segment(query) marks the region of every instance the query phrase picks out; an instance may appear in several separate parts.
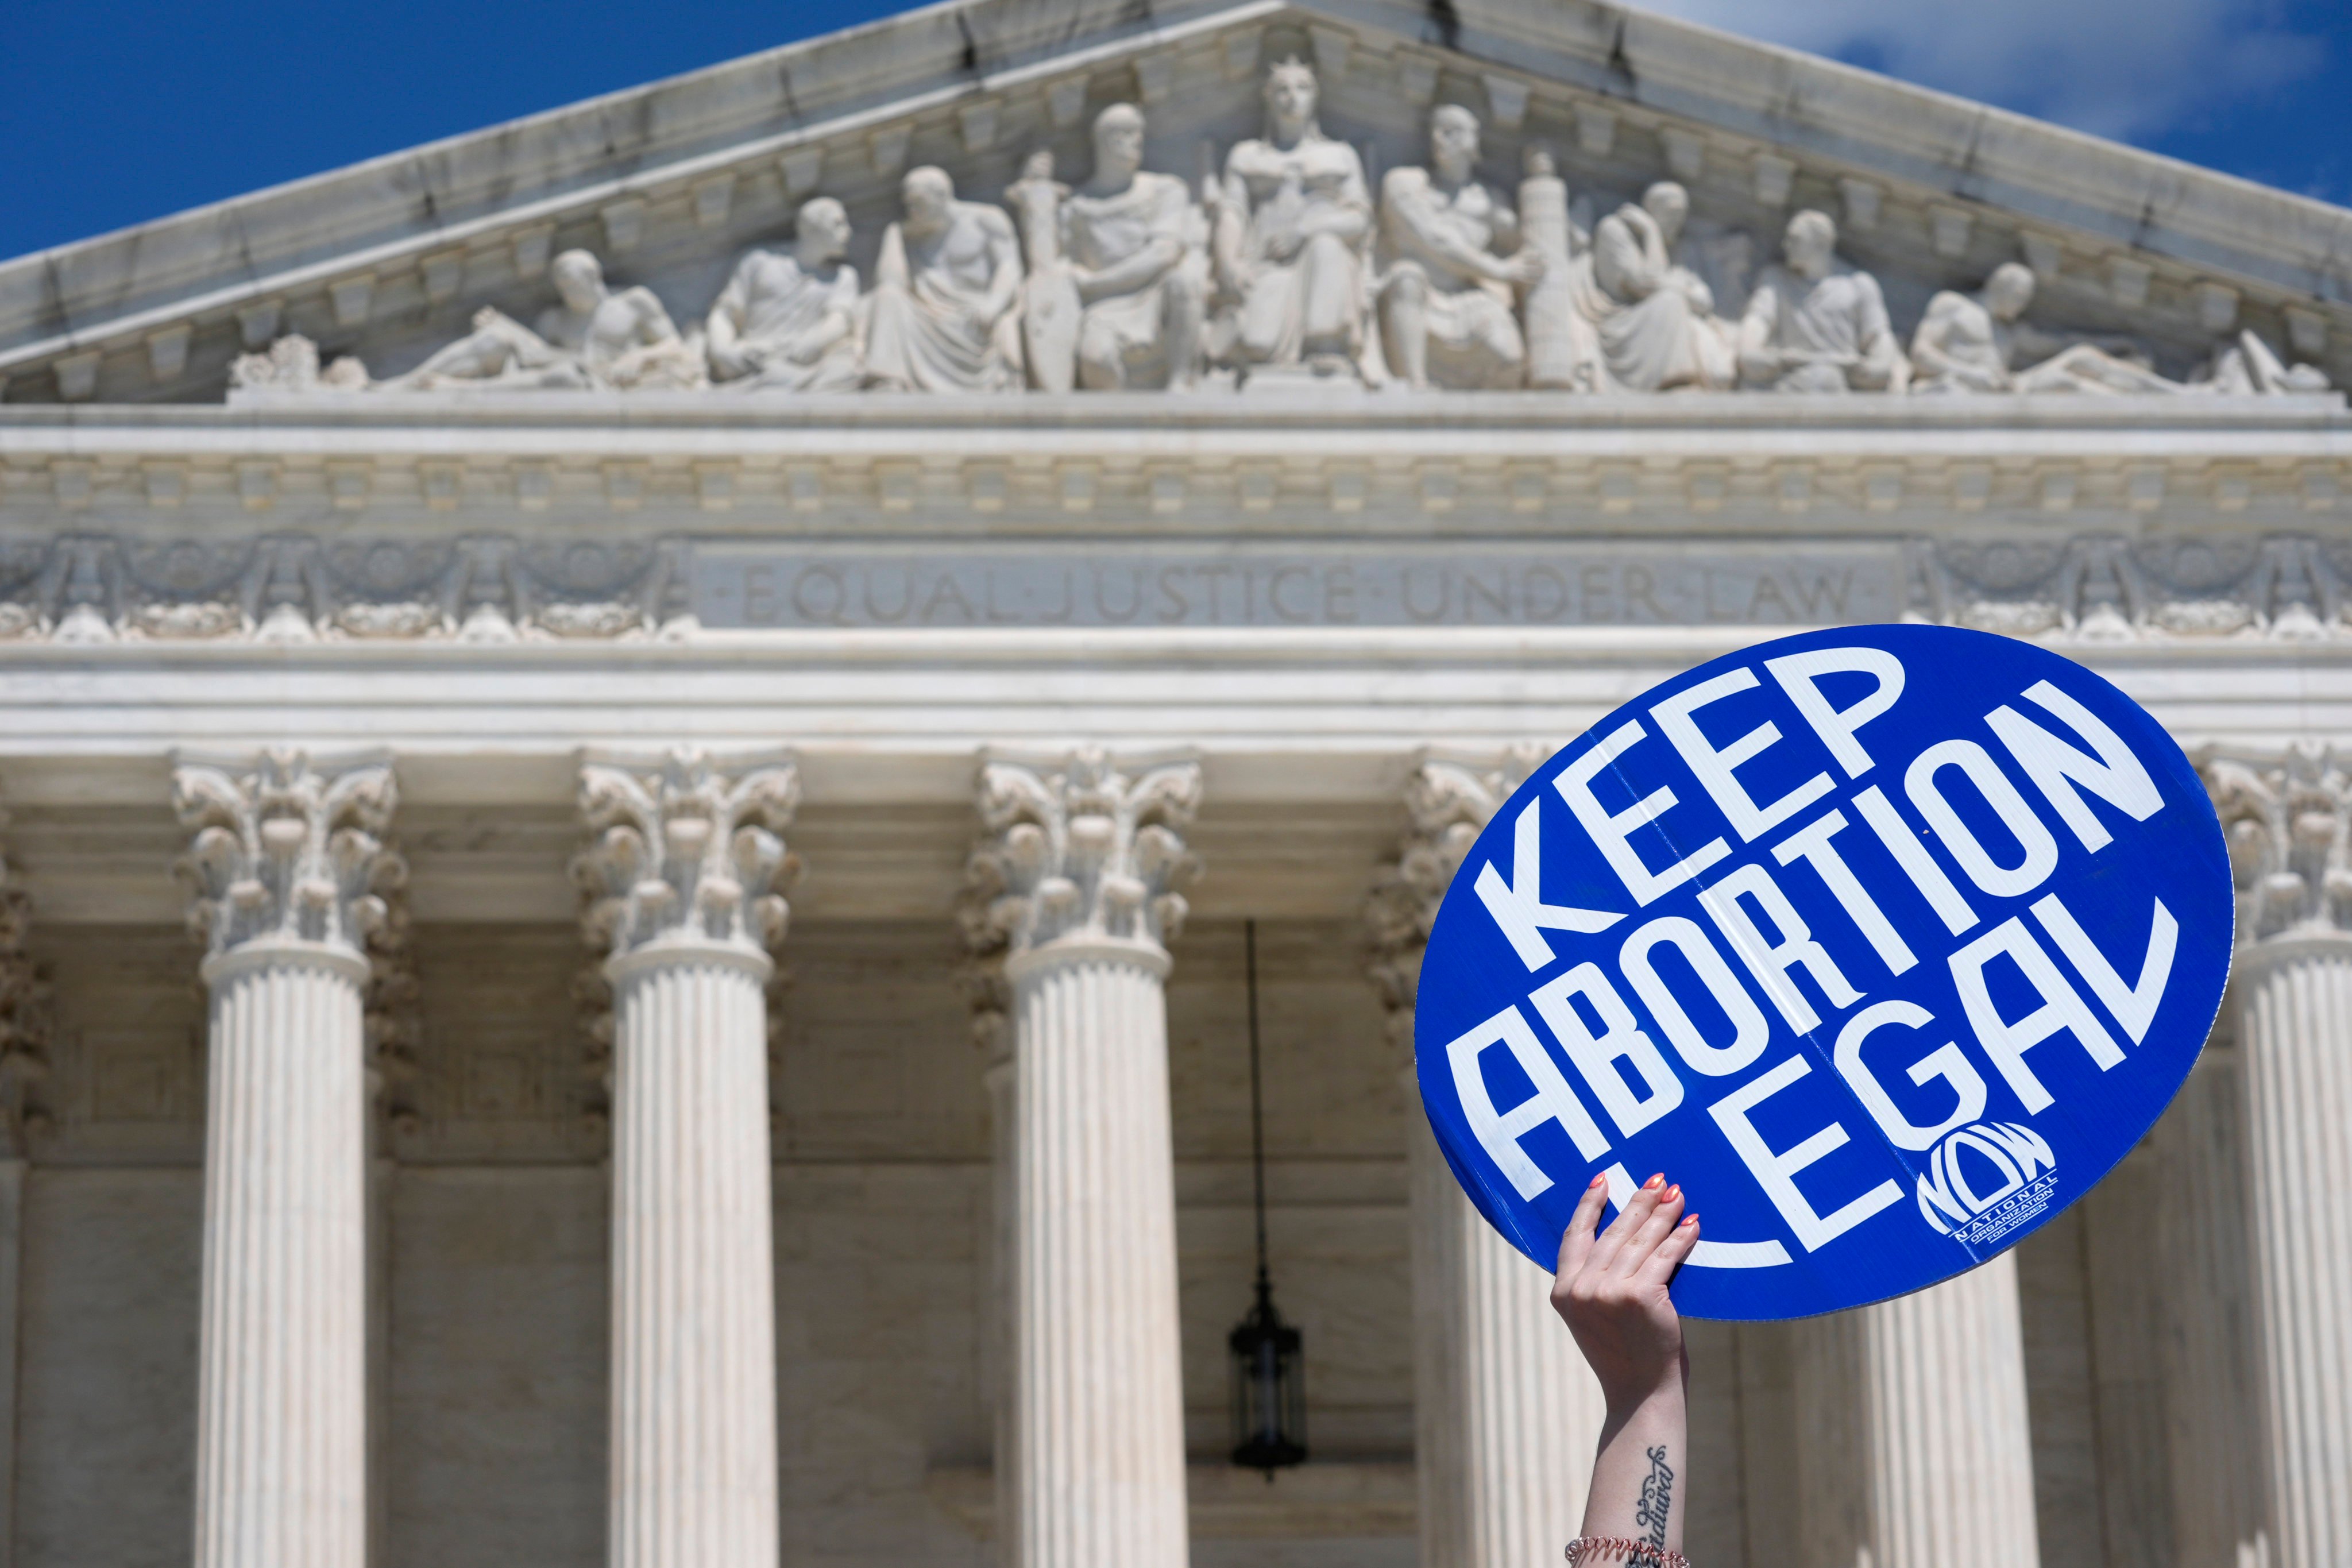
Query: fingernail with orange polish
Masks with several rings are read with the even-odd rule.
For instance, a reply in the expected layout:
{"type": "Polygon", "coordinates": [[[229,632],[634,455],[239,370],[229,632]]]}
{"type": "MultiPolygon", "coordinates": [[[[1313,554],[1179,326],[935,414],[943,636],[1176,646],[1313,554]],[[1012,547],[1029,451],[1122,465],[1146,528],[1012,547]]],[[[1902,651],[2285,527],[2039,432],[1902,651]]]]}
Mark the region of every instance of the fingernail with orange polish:
{"type": "Polygon", "coordinates": [[[1667,1188],[1663,1194],[1664,1201],[1671,1202],[1680,1201],[1682,1194],[1682,1190],[1677,1184],[1667,1188]]]}
{"type": "Polygon", "coordinates": [[[1595,1174],[1588,1184],[1588,1191],[1603,1186],[1606,1179],[1604,1175],[1595,1174]]]}
{"type": "Polygon", "coordinates": [[[1648,1189],[1655,1189],[1661,1187],[1664,1184],[1664,1179],[1662,1173],[1655,1173],[1644,1183],[1644,1187],[1648,1189]]]}

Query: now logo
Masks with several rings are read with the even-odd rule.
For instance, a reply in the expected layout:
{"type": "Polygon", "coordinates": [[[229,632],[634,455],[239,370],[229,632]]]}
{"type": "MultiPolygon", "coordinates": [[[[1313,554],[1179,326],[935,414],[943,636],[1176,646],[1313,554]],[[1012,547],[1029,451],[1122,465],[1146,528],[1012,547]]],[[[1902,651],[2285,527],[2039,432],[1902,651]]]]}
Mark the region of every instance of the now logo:
{"type": "Polygon", "coordinates": [[[2030,1127],[2011,1122],[1979,1122],[1952,1132],[1937,1146],[1916,1184],[1917,1207],[1929,1225],[1944,1236],[1989,1211],[2056,1166],[2056,1158],[2048,1142],[2030,1127]]]}

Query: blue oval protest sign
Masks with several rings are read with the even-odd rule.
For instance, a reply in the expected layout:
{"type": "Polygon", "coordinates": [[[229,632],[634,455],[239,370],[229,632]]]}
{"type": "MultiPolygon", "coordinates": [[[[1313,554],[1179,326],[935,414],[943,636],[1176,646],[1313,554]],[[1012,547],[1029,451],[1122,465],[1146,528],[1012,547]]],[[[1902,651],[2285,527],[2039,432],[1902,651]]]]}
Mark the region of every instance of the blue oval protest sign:
{"type": "Polygon", "coordinates": [[[2089,1189],[2143,1137],[2187,1078],[2220,1006],[2233,942],[2234,900],[2222,831],[2190,763],[2153,718],[2095,673],[2033,645],[1959,628],[1884,625],[1794,636],[1709,662],[1622,707],[1538,769],[1497,813],[1457,872],[1434,923],[1419,982],[1415,1055],[1423,1103],[1454,1174],[1490,1223],[1549,1269],[1576,1200],[1599,1173],[1618,1203],[1658,1170],[1683,1184],[1704,1236],[1672,1288],[1680,1310],[1697,1317],[1759,1321],[1813,1314],[1892,1298],[1963,1271],[2014,1244],[2089,1189]]]}

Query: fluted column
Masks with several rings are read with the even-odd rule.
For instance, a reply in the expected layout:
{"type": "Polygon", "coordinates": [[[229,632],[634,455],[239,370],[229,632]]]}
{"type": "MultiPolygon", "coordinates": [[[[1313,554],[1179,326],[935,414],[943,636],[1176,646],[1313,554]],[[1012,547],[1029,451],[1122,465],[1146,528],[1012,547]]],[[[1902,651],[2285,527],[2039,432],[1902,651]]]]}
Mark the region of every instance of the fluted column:
{"type": "Polygon", "coordinates": [[[982,764],[978,809],[990,836],[973,854],[972,874],[984,890],[988,921],[1003,938],[1014,1043],[1012,1082],[1013,1259],[1012,1542],[1021,1568],[1184,1568],[1188,1531],[1164,984],[1185,902],[1175,889],[1194,869],[1178,831],[1191,820],[1202,786],[1196,762],[1161,759],[1121,769],[1091,749],[1043,763],[993,757],[982,764]]]}
{"type": "Polygon", "coordinates": [[[1420,965],[1439,902],[1479,832],[1547,752],[1529,745],[1479,758],[1423,756],[1406,789],[1409,825],[1398,859],[1374,887],[1369,911],[1374,952],[1371,978],[1389,1011],[1389,1037],[1407,1104],[1414,1312],[1415,1432],[1422,1563],[1425,1568],[1486,1568],[1491,1563],[1543,1562],[1578,1532],[1591,1467],[1606,1412],[1600,1389],[1549,1303],[1549,1272],[1526,1258],[1479,1215],[1447,1166],[1421,1109],[1412,1062],[1413,1015],[1420,965]]]}
{"type": "Polygon", "coordinates": [[[993,1559],[1004,1568],[1018,1564],[1018,1487],[1012,1365],[1014,1354],[1013,1288],[1016,1268],[1015,1113],[1012,988],[1003,973],[1010,935],[996,925],[996,903],[1007,891],[995,854],[985,841],[971,857],[956,909],[969,955],[959,977],[971,1007],[972,1039],[983,1060],[982,1081],[989,1106],[991,1150],[989,1291],[982,1324],[982,1385],[992,1415],[993,1559]]]}
{"type": "Polygon", "coordinates": [[[2163,1279],[2164,1367],[2172,1535],[2179,1568],[2230,1568],[2262,1560],[2264,1509],[2259,1404],[2261,1382],[2248,1235],[2238,1051],[2209,1046],[2156,1132],[2162,1197],[2157,1218],[2163,1279]]]}
{"type": "Polygon", "coordinates": [[[1800,1561],[1824,1568],[2031,1568],[2039,1559],[2025,1374],[2014,1253],[2007,1253],[1965,1275],[1895,1300],[1807,1321],[1799,1326],[1800,1429],[1798,1442],[1804,1538],[1800,1561]]]}
{"type": "Polygon", "coordinates": [[[389,763],[378,756],[332,763],[288,750],[234,763],[176,759],[174,806],[194,839],[180,869],[194,889],[190,922],[208,950],[201,970],[210,994],[204,1247],[201,1290],[195,1563],[201,1568],[358,1568],[366,1558],[365,1080],[362,995],[371,969],[363,949],[402,868],[383,843],[396,797],[389,763]]]}
{"type": "Polygon", "coordinates": [[[656,759],[591,759],[581,765],[580,805],[591,842],[574,862],[589,942],[604,951],[614,1010],[612,1331],[608,1561],[617,1568],[773,1568],[779,1551],[774,1317],[765,986],[789,912],[782,890],[793,868],[779,836],[798,804],[797,770],[787,758],[761,759],[722,771],[698,752],[678,750],[656,759]]]}
{"type": "Polygon", "coordinates": [[[2241,897],[2233,993],[2237,996],[2250,1228],[2262,1375],[2268,1526],[2275,1568],[2335,1568],[2352,1560],[2352,755],[2309,747],[2265,756],[2210,755],[2203,770],[2225,826],[2241,897]]]}

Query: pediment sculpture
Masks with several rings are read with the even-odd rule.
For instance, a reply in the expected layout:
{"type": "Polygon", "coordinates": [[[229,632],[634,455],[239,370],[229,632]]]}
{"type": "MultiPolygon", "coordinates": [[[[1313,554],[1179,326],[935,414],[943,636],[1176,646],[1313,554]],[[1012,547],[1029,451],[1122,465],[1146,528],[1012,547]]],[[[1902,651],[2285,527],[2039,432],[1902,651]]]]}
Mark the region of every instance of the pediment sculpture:
{"type": "Polygon", "coordinates": [[[1516,205],[1479,176],[1481,121],[1467,106],[1442,102],[1429,115],[1427,163],[1389,169],[1374,198],[1358,150],[1320,129],[1316,72],[1291,57],[1265,70],[1261,134],[1236,142],[1192,183],[1144,167],[1145,116],[1133,103],[1111,104],[1092,121],[1093,166],[1082,184],[1064,184],[1041,150],[994,203],[960,197],[947,171],[929,164],[907,172],[867,288],[848,258],[852,226],[842,202],[820,194],[798,205],[790,246],[746,252],[693,330],[683,332],[651,288],[609,286],[596,255],[567,249],[548,268],[556,299],[529,324],[485,306],[466,333],[404,373],[377,380],[349,355],[324,363],[310,341],[291,335],[236,363],[231,387],[321,393],[499,390],[985,393],[1152,390],[1328,378],[1368,387],[1837,395],[2259,395],[2326,391],[2324,373],[2286,360],[2253,330],[2236,331],[2185,381],[2161,374],[2145,346],[2113,333],[2068,332],[2025,320],[2037,297],[2036,273],[2018,262],[1999,266],[1978,290],[1936,292],[1906,344],[1898,335],[1878,278],[1841,255],[1836,220],[1811,207],[1788,219],[1774,259],[1748,278],[1747,236],[1717,232],[1696,243],[1687,189],[1662,180],[1584,227],[1548,149],[1530,147],[1516,205]]]}
{"type": "Polygon", "coordinates": [[[1527,355],[1517,295],[1541,279],[1546,258],[1522,237],[1517,216],[1496,190],[1475,179],[1481,126],[1475,115],[1460,105],[1443,105],[1432,114],[1429,168],[1404,166],[1391,171],[1382,180],[1379,231],[1383,265],[1377,287],[1382,344],[1391,371],[1409,387],[1509,388],[1524,384],[1527,355]]]}
{"type": "Polygon", "coordinates": [[[866,310],[856,268],[845,260],[852,227],[840,202],[820,195],[801,204],[795,215],[795,239],[789,252],[752,249],[742,258],[705,319],[705,338],[712,381],[737,387],[801,392],[854,390],[864,379],[866,310]]]}

